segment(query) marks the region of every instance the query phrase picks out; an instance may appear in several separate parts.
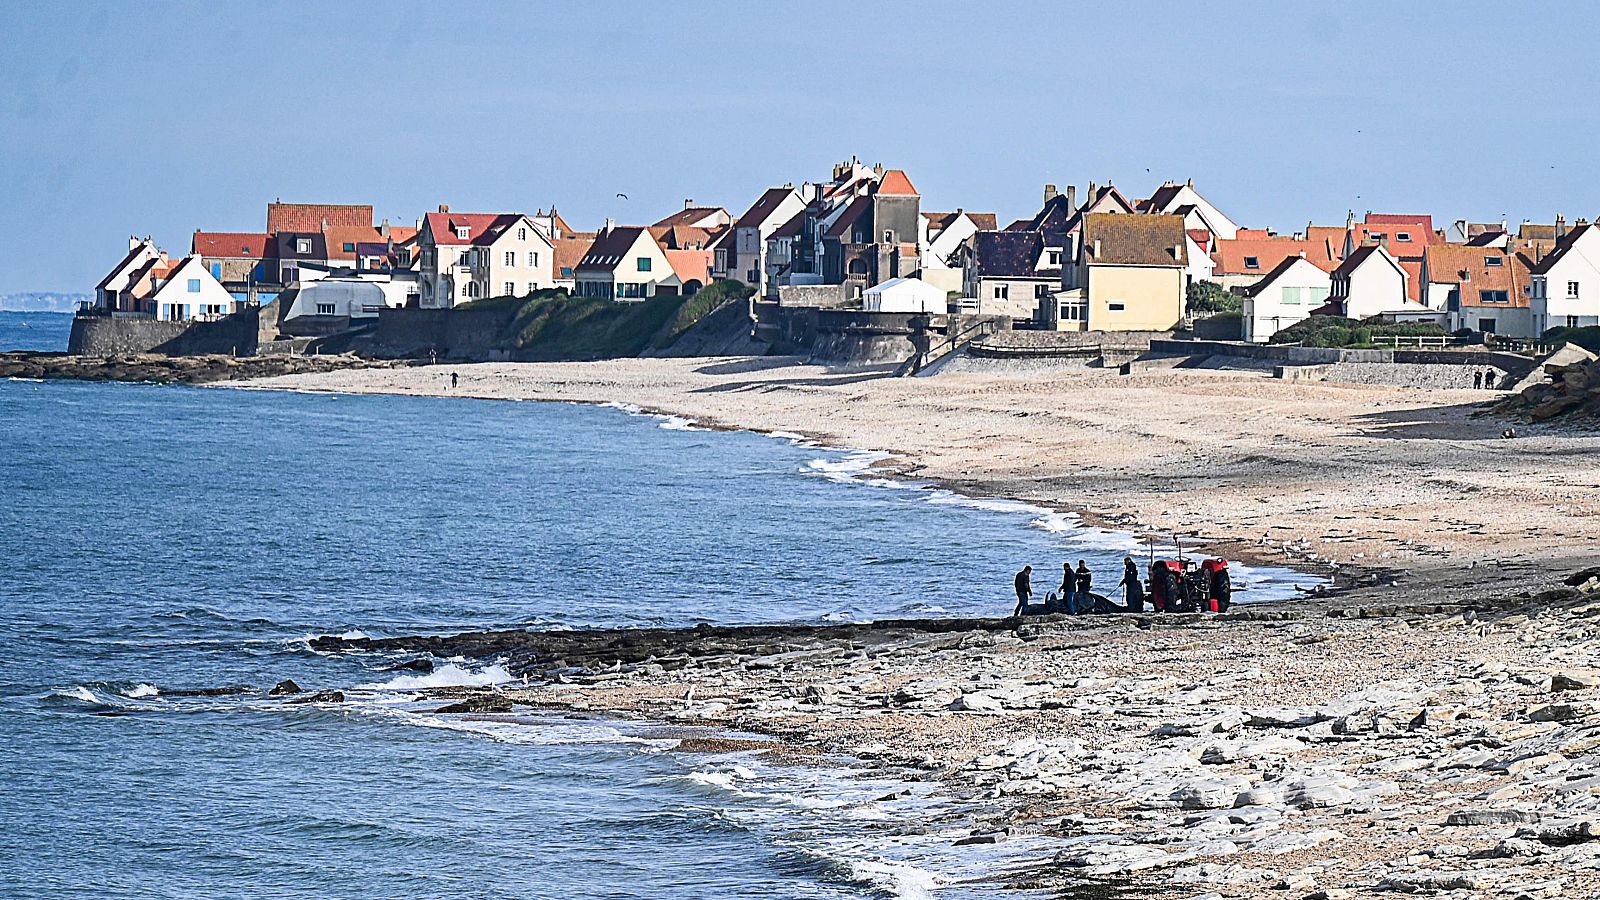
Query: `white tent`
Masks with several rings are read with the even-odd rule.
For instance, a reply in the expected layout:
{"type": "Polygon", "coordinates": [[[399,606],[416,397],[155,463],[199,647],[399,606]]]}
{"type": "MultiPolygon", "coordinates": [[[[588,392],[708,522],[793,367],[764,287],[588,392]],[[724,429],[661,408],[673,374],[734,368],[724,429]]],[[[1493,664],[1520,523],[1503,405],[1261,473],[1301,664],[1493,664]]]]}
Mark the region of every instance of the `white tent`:
{"type": "Polygon", "coordinates": [[[898,277],[869,288],[864,293],[864,309],[869,312],[919,313],[947,313],[948,304],[946,292],[917,278],[898,277]]]}

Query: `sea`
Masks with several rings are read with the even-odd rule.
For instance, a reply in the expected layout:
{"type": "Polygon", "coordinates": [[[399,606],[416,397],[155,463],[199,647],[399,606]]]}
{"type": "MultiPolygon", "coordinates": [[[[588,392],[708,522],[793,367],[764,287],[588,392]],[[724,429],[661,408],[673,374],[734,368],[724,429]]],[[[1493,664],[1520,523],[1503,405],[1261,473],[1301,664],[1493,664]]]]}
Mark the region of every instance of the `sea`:
{"type": "Polygon", "coordinates": [[[74,314],[58,312],[29,312],[0,310],[0,351],[35,351],[66,352],[74,314]]]}
{"type": "MultiPolygon", "coordinates": [[[[475,629],[857,621],[883,617],[1007,614],[1012,606],[1011,575],[1025,562],[1046,573],[1084,557],[1110,583],[1133,540],[1021,502],[963,498],[933,485],[874,478],[875,455],[815,446],[793,436],[712,432],[680,419],[594,406],[162,386],[0,380],[0,714],[7,753],[0,808],[0,896],[17,900],[78,897],[233,898],[795,898],[1016,896],[1000,884],[1034,847],[1023,841],[955,848],[963,808],[911,773],[874,772],[844,758],[817,767],[773,764],[756,753],[677,753],[678,733],[648,723],[533,713],[469,719],[441,713],[418,693],[431,686],[503,684],[512,677],[496,660],[438,659],[431,674],[395,669],[396,656],[313,653],[307,641],[321,634],[385,636],[475,629]],[[344,704],[303,704],[265,693],[279,680],[346,692],[344,704]]],[[[1240,569],[1241,600],[1289,597],[1313,579],[1284,569],[1240,569]]]]}

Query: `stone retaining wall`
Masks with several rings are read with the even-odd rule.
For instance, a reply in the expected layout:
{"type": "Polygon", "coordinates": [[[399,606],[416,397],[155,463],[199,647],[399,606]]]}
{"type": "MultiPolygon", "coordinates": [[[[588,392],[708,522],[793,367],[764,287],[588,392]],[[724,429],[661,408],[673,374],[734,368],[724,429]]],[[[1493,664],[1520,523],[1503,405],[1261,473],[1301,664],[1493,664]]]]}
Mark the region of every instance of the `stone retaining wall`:
{"type": "Polygon", "coordinates": [[[74,319],[69,339],[68,354],[81,356],[104,357],[152,353],[173,356],[195,356],[215,354],[234,356],[256,355],[260,336],[259,308],[252,306],[215,321],[162,321],[153,319],[81,316],[74,319]]]}

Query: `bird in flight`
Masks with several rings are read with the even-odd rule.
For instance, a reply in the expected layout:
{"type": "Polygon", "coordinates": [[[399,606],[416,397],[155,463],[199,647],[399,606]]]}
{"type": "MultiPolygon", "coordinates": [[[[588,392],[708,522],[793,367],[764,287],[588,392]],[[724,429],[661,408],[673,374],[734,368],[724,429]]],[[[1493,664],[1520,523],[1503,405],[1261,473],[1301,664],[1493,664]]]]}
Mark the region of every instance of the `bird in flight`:
{"type": "Polygon", "coordinates": [[[628,195],[618,192],[616,196],[623,199],[628,199],[628,195]]]}

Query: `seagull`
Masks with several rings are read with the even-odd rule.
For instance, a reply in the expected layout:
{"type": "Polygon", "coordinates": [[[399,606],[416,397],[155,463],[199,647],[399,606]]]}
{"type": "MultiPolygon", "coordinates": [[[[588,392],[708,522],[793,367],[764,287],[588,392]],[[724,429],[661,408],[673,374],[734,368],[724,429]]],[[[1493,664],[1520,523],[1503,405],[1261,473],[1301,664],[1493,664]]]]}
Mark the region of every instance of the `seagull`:
{"type": "Polygon", "coordinates": [[[623,199],[628,199],[628,195],[618,192],[616,196],[623,199]]]}

